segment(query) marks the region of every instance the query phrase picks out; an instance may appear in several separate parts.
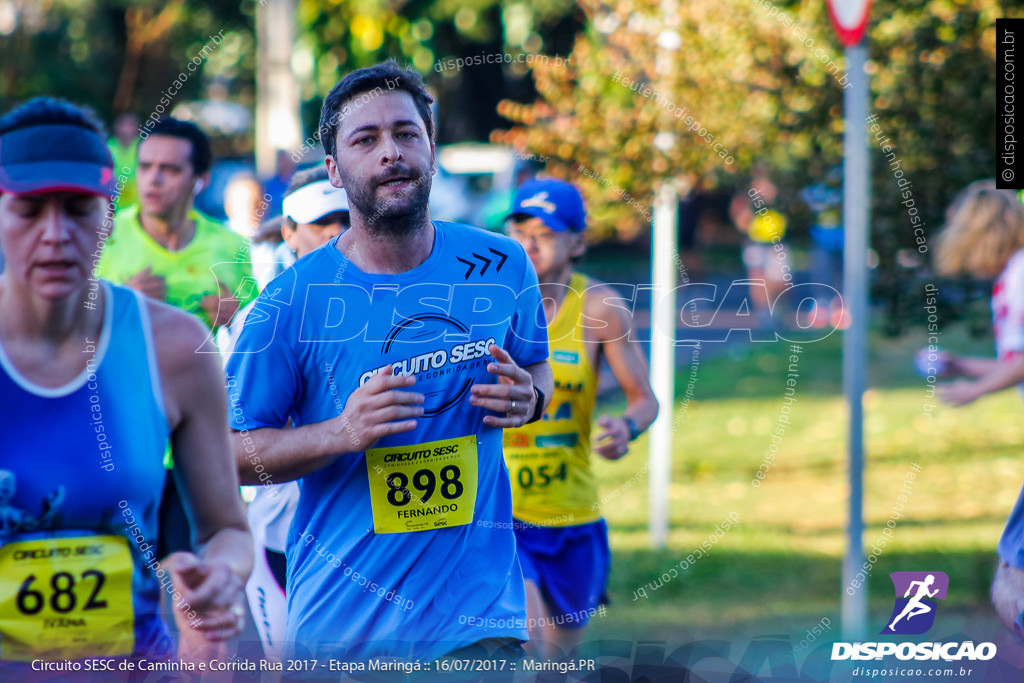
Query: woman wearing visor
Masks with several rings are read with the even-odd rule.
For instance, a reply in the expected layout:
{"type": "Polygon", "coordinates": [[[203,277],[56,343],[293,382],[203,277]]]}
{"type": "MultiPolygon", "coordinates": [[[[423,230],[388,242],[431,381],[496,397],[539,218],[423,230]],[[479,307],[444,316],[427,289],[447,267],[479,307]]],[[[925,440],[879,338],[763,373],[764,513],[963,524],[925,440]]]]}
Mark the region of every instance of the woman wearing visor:
{"type": "Polygon", "coordinates": [[[7,265],[0,278],[0,410],[5,422],[0,442],[0,680],[39,661],[64,667],[67,660],[123,657],[149,660],[205,657],[239,634],[243,623],[242,589],[252,565],[252,544],[237,491],[238,479],[223,418],[227,407],[218,358],[205,341],[209,332],[193,316],[92,276],[111,226],[112,202],[119,184],[101,126],[91,113],[54,98],[36,98],[0,118],[0,247],[7,265]],[[168,439],[178,464],[175,470],[193,526],[196,552],[157,557],[157,515],[164,478],[163,455],[168,439]],[[181,637],[177,651],[158,610],[163,592],[170,598],[181,637]]]}

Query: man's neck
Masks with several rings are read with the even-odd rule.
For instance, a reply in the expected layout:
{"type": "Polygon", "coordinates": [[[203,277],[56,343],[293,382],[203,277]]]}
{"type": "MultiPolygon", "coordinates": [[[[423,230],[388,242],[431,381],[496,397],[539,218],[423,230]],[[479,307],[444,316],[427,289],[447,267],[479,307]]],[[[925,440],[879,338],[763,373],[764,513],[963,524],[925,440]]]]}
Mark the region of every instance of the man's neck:
{"type": "Polygon", "coordinates": [[[354,219],[352,227],[339,238],[337,248],[355,265],[362,271],[369,274],[397,274],[407,272],[422,264],[432,253],[435,237],[435,228],[427,215],[426,221],[410,232],[397,235],[378,230],[369,231],[362,222],[354,219]]]}
{"type": "Polygon", "coordinates": [[[571,261],[552,274],[547,274],[540,281],[540,293],[543,300],[546,314],[549,323],[553,320],[566,294],[572,277],[572,266],[571,261]]]}
{"type": "Polygon", "coordinates": [[[196,229],[195,221],[188,216],[188,207],[180,211],[173,212],[167,216],[158,216],[146,213],[140,210],[139,215],[140,223],[147,234],[169,251],[179,251],[189,244],[195,235],[196,229]]]}

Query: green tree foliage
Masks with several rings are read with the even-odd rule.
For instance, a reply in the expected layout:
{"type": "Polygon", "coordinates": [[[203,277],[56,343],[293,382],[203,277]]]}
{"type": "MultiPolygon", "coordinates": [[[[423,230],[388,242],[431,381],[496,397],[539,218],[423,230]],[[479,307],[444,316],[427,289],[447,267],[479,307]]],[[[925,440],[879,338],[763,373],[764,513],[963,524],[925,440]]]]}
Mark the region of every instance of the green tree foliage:
{"type": "Polygon", "coordinates": [[[825,69],[808,63],[809,44],[840,54],[796,15],[787,14],[788,27],[752,0],[727,0],[717,3],[682,3],[666,18],[662,1],[639,0],[611,5],[585,0],[581,4],[590,21],[587,30],[578,35],[570,66],[534,65],[540,100],[528,106],[505,101],[499,111],[519,125],[492,138],[553,159],[548,171],[580,182],[591,204],[595,227],[606,236],[633,237],[646,228],[646,217],[629,204],[630,197],[649,207],[659,183],[679,180],[687,187],[708,176],[737,183],[741,174],[759,159],[781,167],[792,154],[809,154],[816,142],[828,146],[830,136],[807,134],[802,117],[816,107],[837,105],[841,88],[825,69]],[[815,75],[813,79],[800,78],[804,69],[815,75]]]}
{"type": "MultiPolygon", "coordinates": [[[[434,0],[419,2],[296,0],[297,36],[292,65],[301,83],[306,127],[312,131],[322,98],[343,72],[394,56],[420,70],[438,94],[442,142],[483,137],[506,120],[513,126],[490,136],[526,152],[551,157],[549,172],[580,181],[604,237],[644,235],[646,220],[629,200],[648,206],[663,179],[743,189],[755,161],[767,163],[796,214],[796,191],[841,162],[843,118],[841,76],[846,64],[822,3],[759,0],[681,1],[666,19],[663,0],[538,0],[434,0]],[[573,56],[570,65],[510,64],[437,72],[438,59],[474,56],[484,50],[573,56]],[[615,74],[644,85],[636,92],[613,80],[615,74]],[[489,107],[502,96],[510,98],[495,113],[489,107]],[[731,165],[718,154],[727,149],[731,165]]],[[[254,101],[256,4],[250,0],[214,0],[199,4],[176,0],[11,0],[0,13],[0,106],[4,109],[35,94],[55,94],[91,105],[107,119],[116,109],[130,109],[145,117],[210,35],[224,31],[224,42],[185,84],[175,101],[201,98],[212,81],[225,83],[227,97],[250,107],[254,101]]],[[[995,18],[1024,16],[1020,4],[987,0],[877,0],[872,7],[869,39],[872,114],[897,153],[930,236],[941,225],[944,208],[963,184],[994,173],[995,18]]],[[[896,252],[917,247],[894,177],[872,136],[872,237],[884,272],[896,272],[896,252]]],[[[790,230],[798,237],[807,221],[795,214],[790,230]]]]}
{"type": "MultiPolygon", "coordinates": [[[[578,35],[570,66],[533,66],[539,98],[531,104],[503,101],[500,112],[517,125],[493,135],[492,140],[512,144],[523,151],[551,157],[548,172],[580,182],[590,202],[597,226],[606,236],[630,237],[644,233],[647,220],[623,200],[628,195],[649,206],[659,183],[682,178],[684,188],[698,181],[742,188],[755,161],[764,161],[781,182],[784,196],[791,196],[842,160],[844,55],[831,27],[824,3],[771,3],[766,0],[726,0],[716,3],[683,3],[666,19],[662,0],[581,1],[588,27],[578,35]],[[712,145],[690,130],[685,116],[692,116],[736,161],[727,165],[712,145]],[[636,93],[615,81],[616,73],[650,88],[636,93]],[[666,101],[688,110],[682,119],[661,104],[666,101]],[[665,135],[670,131],[674,145],[665,149],[665,135]]],[[[910,2],[883,0],[873,3],[869,31],[870,110],[896,150],[930,233],[941,225],[944,208],[963,184],[994,174],[994,20],[1001,16],[1024,16],[1024,10],[991,0],[942,0],[910,2]]],[[[894,271],[897,249],[915,249],[914,235],[894,177],[871,133],[873,238],[884,271],[894,271]]]]}
{"type": "MultiPolygon", "coordinates": [[[[219,0],[195,4],[179,0],[120,0],[112,2],[82,2],[75,0],[44,0],[40,2],[11,1],[0,19],[0,107],[6,110],[18,102],[40,94],[48,94],[87,104],[108,120],[117,111],[133,111],[145,118],[193,57],[203,49],[211,36],[223,30],[224,41],[189,78],[175,97],[175,102],[201,97],[212,76],[242,76],[250,82],[255,68],[251,18],[237,1],[219,0]]],[[[235,98],[252,100],[252,89],[243,87],[235,98]]]]}
{"type": "Polygon", "coordinates": [[[529,70],[526,64],[504,65],[488,64],[460,70],[445,70],[441,60],[485,54],[534,53],[543,49],[568,50],[579,24],[573,20],[575,12],[572,0],[542,0],[535,2],[487,0],[436,0],[429,2],[390,2],[383,0],[360,2],[325,2],[321,0],[298,0],[297,72],[302,83],[303,119],[308,129],[314,129],[323,98],[345,72],[392,57],[422,73],[438,98],[438,142],[486,139],[492,129],[503,123],[493,108],[502,97],[514,96],[531,97],[536,93],[529,87],[529,70]]]}
{"type": "MultiPolygon", "coordinates": [[[[1021,5],[984,0],[940,1],[908,3],[886,0],[874,6],[870,48],[871,108],[880,129],[891,141],[906,177],[914,184],[911,190],[916,205],[922,212],[931,236],[942,226],[945,209],[958,191],[971,181],[995,176],[995,23],[998,16],[1024,17],[1021,5]]],[[[883,157],[873,132],[869,138],[872,160],[873,238],[885,266],[899,248],[915,248],[913,229],[890,163],[883,157]]]]}
{"type": "MultiPolygon", "coordinates": [[[[212,0],[201,3],[171,0],[0,0],[0,107],[6,108],[38,94],[53,94],[90,105],[109,121],[116,111],[134,111],[145,119],[158,105],[163,94],[214,34],[224,30],[224,41],[188,79],[174,98],[174,104],[207,97],[222,97],[251,108],[255,102],[257,1],[251,0],[212,0]]],[[[478,67],[443,74],[432,67],[442,58],[508,51],[536,52],[546,48],[568,51],[577,28],[572,0],[454,2],[449,0],[413,2],[294,0],[296,37],[291,66],[300,83],[305,131],[314,131],[323,97],[345,72],[393,57],[421,71],[437,94],[440,116],[440,141],[485,140],[492,129],[502,123],[494,107],[503,96],[533,97],[527,65],[478,67]]]]}

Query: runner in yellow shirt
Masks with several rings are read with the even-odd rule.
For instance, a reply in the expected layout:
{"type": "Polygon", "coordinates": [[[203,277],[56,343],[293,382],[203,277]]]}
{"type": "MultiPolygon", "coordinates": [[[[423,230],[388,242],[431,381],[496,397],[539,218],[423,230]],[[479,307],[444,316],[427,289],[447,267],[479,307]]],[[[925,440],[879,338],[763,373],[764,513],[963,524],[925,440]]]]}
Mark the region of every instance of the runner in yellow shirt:
{"type": "Polygon", "coordinates": [[[584,231],[586,218],[582,198],[573,185],[552,179],[529,180],[518,191],[507,223],[509,235],[524,247],[537,272],[544,304],[555,389],[550,403],[541,420],[504,433],[504,451],[512,485],[514,525],[518,551],[526,583],[530,632],[529,650],[536,655],[551,658],[570,651],[581,642],[583,627],[603,601],[610,563],[607,528],[601,514],[595,477],[591,467],[591,451],[612,461],[628,453],[628,443],[649,427],[658,413],[658,405],[648,381],[646,362],[639,347],[630,341],[631,322],[629,312],[608,302],[620,296],[610,287],[573,272],[573,264],[585,251],[584,231]],[[599,366],[606,359],[628,400],[624,416],[602,415],[596,422],[602,428],[592,446],[591,429],[599,366]]]}

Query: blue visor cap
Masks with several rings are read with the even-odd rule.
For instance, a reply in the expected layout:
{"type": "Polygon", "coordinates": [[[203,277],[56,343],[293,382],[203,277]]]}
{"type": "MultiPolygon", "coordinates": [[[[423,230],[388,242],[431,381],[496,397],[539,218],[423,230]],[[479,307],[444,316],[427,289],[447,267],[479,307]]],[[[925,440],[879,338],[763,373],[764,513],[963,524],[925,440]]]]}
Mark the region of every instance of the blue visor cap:
{"type": "Polygon", "coordinates": [[[78,126],[63,124],[44,124],[13,130],[0,136],[0,190],[13,194],[32,194],[44,192],[69,191],[112,197],[118,193],[113,170],[113,157],[100,135],[78,126]]]}
{"type": "Polygon", "coordinates": [[[585,229],[586,215],[582,197],[577,189],[569,183],[552,179],[533,179],[524,183],[515,194],[512,210],[507,218],[519,218],[526,216],[540,218],[552,231],[559,232],[570,230],[574,232],[581,232],[585,229]]]}

